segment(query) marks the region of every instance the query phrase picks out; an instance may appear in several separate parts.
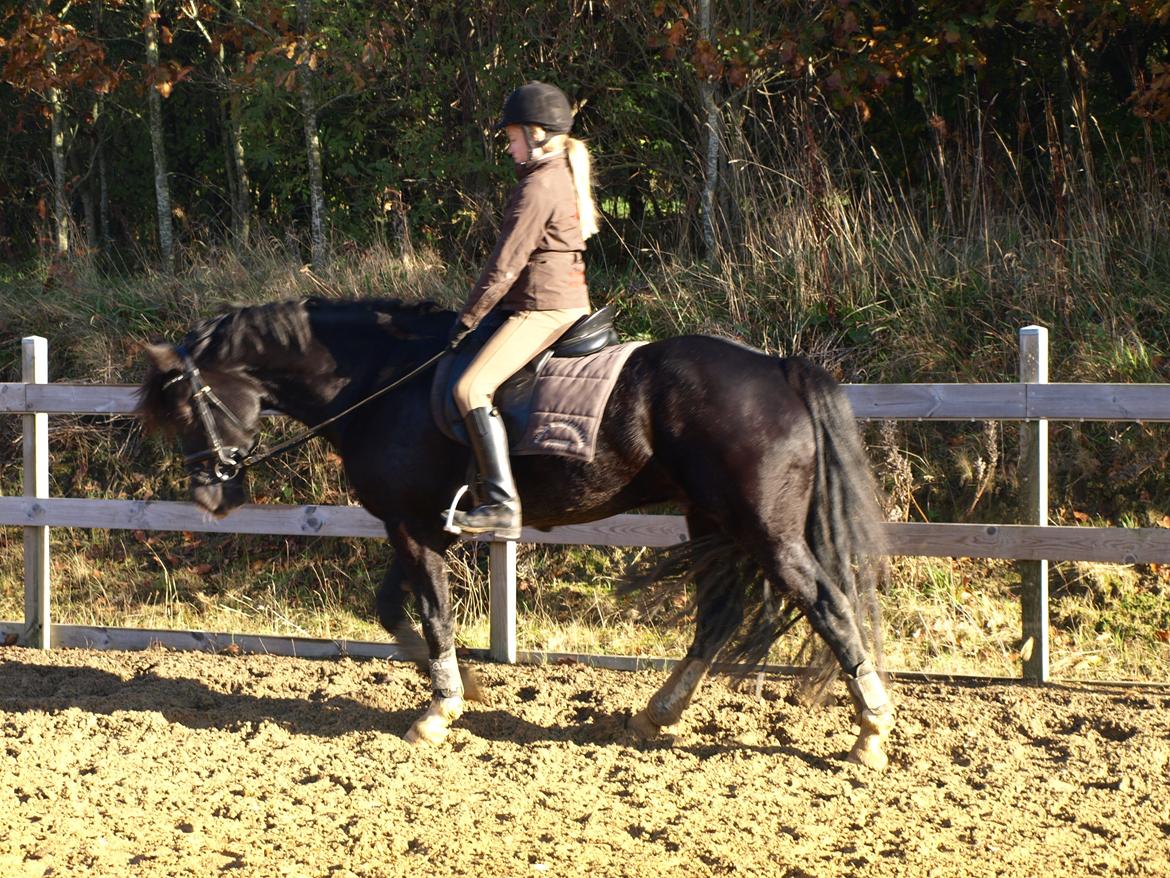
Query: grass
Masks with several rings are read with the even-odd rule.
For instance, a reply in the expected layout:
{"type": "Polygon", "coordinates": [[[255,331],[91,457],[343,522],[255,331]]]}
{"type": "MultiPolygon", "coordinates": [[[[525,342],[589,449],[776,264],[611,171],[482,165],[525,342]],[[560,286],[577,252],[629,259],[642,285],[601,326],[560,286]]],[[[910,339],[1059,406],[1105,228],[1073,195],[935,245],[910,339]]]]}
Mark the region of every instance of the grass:
{"type": "Polygon", "coordinates": [[[1170,658],[1170,571],[1161,565],[1149,565],[1144,568],[1110,564],[1072,563],[1058,566],[1060,600],[1054,604],[1055,641],[1053,671],[1056,675],[1109,677],[1114,668],[1124,669],[1123,675],[1137,679],[1165,680],[1167,663],[1170,658]]]}
{"type": "Polygon", "coordinates": [[[883,600],[884,619],[889,640],[888,659],[891,667],[937,673],[972,673],[1007,676],[1019,675],[1020,604],[1011,587],[1016,577],[1010,563],[962,561],[954,559],[912,558],[900,559],[894,567],[891,584],[883,600]]]}
{"type": "MultiPolygon", "coordinates": [[[[368,557],[378,546],[372,542],[242,537],[227,535],[126,531],[86,531],[58,528],[51,532],[52,581],[55,621],[72,624],[225,631],[253,631],[295,636],[362,639],[379,639],[383,636],[371,613],[373,584],[381,580],[380,559],[368,557]]],[[[6,528],[0,538],[5,586],[20,581],[20,531],[6,528]]],[[[7,586],[0,597],[0,617],[20,619],[22,592],[7,586]]]]}

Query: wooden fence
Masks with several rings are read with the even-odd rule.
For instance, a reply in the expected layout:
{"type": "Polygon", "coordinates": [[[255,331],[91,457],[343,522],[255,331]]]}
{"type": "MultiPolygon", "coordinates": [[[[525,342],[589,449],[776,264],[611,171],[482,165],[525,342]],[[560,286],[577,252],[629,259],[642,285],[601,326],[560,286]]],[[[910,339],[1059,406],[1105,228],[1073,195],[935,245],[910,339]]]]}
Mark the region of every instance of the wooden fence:
{"type": "MultiPolygon", "coordinates": [[[[1043,681],[1049,677],[1047,564],[1051,560],[1132,563],[1170,563],[1170,530],[1047,526],[1047,420],[1170,421],[1170,385],[1047,384],[1047,330],[1029,326],[1020,331],[1020,383],[975,385],[947,384],[845,385],[845,389],[858,419],[1021,421],[1022,522],[1015,524],[888,523],[891,555],[1017,559],[1023,568],[1023,677],[1043,681]]],[[[36,647],[73,646],[139,648],[155,641],[178,648],[208,649],[234,642],[243,648],[309,656],[346,654],[400,657],[395,645],[295,638],[53,625],[49,570],[49,527],[67,527],[383,538],[381,523],[359,507],[254,505],[241,508],[222,521],[210,517],[192,503],[49,497],[48,416],[67,414],[132,416],[136,388],[48,383],[46,340],[36,337],[23,339],[23,382],[0,383],[0,413],[15,413],[24,419],[24,495],[0,498],[0,525],[24,528],[25,621],[0,623],[0,634],[16,635],[22,643],[36,647]]],[[[522,542],[614,546],[667,546],[687,538],[682,516],[625,514],[588,524],[562,527],[546,532],[524,529],[522,542]]],[[[540,660],[556,657],[516,651],[516,543],[492,542],[490,549],[490,657],[505,662],[540,660]]],[[[664,667],[670,660],[593,656],[572,656],[608,667],[664,667]]]]}

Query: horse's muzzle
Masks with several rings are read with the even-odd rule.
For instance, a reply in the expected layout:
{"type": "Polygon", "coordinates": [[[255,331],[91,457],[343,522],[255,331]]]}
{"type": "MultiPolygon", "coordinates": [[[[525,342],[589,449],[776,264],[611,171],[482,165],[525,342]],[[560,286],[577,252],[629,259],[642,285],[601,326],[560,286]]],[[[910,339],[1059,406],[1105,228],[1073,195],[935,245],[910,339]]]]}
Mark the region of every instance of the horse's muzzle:
{"type": "Polygon", "coordinates": [[[223,517],[249,500],[241,477],[237,477],[229,481],[203,485],[193,485],[191,489],[192,500],[203,509],[217,517],[223,517]]]}

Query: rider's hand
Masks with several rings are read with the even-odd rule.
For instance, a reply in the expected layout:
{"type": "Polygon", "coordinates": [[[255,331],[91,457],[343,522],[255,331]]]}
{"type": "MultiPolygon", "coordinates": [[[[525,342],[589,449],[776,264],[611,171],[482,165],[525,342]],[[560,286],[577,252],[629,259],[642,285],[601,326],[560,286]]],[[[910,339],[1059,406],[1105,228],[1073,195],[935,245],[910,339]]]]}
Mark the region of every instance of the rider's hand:
{"type": "Polygon", "coordinates": [[[458,348],[472,332],[473,328],[469,326],[460,319],[457,319],[448,337],[448,349],[453,350],[458,348]]]}

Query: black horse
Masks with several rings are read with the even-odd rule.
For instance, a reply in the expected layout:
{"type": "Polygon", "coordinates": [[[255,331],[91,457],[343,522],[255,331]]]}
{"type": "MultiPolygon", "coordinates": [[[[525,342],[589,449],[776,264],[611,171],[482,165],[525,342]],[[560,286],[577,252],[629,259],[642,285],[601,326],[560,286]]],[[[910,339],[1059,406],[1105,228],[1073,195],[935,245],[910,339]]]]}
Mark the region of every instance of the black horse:
{"type": "MultiPolygon", "coordinates": [[[[825,371],[802,358],[776,358],[727,340],[694,334],[646,344],[629,356],[605,409],[595,457],[590,463],[545,455],[516,458],[514,468],[526,526],[543,527],[590,521],[649,504],[673,501],[684,507],[689,529],[696,590],[696,635],[686,657],[628,726],[647,737],[678,721],[713,662],[739,630],[740,653],[762,659],[774,639],[801,613],[831,651],[833,680],[843,670],[861,729],[850,758],[872,766],[884,766],[883,740],[893,726],[893,710],[874,662],[880,662],[873,565],[858,560],[881,554],[881,516],[851,411],[841,390],[825,371]],[[746,561],[767,601],[751,603],[745,577],[723,575],[746,561]],[[771,588],[787,601],[785,614],[771,611],[771,588]]],[[[197,325],[180,345],[149,346],[150,371],[140,391],[140,412],[150,426],[176,432],[185,453],[195,503],[222,516],[248,500],[240,459],[253,446],[262,409],[276,409],[312,427],[321,424],[402,377],[441,351],[454,315],[426,302],[306,300],[242,308],[197,325]]],[[[407,591],[415,596],[429,653],[434,699],[406,735],[412,741],[441,741],[465,707],[456,656],[444,554],[456,538],[443,531],[440,513],[466,475],[469,451],[438,432],[428,402],[430,369],[324,426],[320,433],[338,451],[353,489],[366,509],[384,522],[395,556],[376,597],[380,622],[393,635],[403,632],[407,591]]]]}

